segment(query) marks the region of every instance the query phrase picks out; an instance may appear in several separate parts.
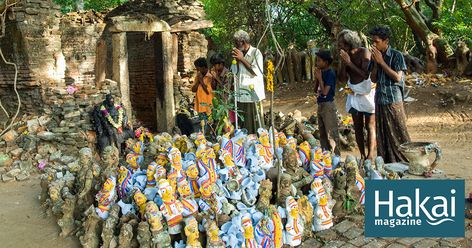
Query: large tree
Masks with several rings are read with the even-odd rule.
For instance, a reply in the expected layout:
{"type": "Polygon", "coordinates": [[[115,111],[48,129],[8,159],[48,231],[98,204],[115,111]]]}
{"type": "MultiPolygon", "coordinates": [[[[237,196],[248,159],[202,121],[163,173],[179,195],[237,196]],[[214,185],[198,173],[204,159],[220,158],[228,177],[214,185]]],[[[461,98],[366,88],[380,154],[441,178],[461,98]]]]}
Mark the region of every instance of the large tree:
{"type": "Polygon", "coordinates": [[[426,52],[425,56],[426,60],[427,68],[429,72],[435,72],[437,69],[437,64],[440,63],[447,64],[449,55],[452,55],[452,51],[449,46],[446,40],[442,38],[442,34],[440,29],[434,23],[440,19],[443,0],[423,0],[428,7],[431,13],[428,18],[424,13],[424,7],[421,3],[421,0],[411,0],[411,2],[407,2],[406,0],[394,0],[397,2],[405,16],[406,22],[413,31],[414,35],[422,42],[422,46],[426,52]]]}

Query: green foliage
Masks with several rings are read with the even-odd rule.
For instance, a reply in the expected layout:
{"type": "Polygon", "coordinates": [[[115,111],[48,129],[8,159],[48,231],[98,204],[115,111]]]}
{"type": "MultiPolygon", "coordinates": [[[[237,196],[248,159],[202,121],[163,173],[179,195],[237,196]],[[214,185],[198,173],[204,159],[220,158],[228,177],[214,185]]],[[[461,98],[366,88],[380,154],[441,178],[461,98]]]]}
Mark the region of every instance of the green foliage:
{"type": "MultiPolygon", "coordinates": [[[[300,0],[284,1],[269,1],[273,22],[273,28],[279,43],[284,47],[293,42],[299,50],[304,49],[308,40],[313,39],[322,47],[333,47],[329,31],[325,29],[319,19],[309,10],[312,5],[322,8],[332,20],[339,23],[341,28],[346,28],[359,31],[366,35],[371,28],[378,25],[388,25],[392,31],[391,45],[400,50],[406,51],[415,56],[423,56],[422,43],[415,40],[414,35],[405,20],[405,16],[396,1],[388,0],[338,0],[334,1],[324,0],[300,0]]],[[[257,44],[267,24],[267,18],[265,18],[265,0],[237,0],[233,1],[221,0],[203,0],[207,17],[214,21],[214,27],[205,33],[212,37],[219,50],[228,51],[232,45],[232,35],[236,30],[241,28],[249,31],[253,36],[253,45],[257,44]]],[[[444,0],[439,19],[431,23],[450,44],[454,44],[459,39],[465,40],[472,46],[472,0],[444,0]],[[456,3],[453,11],[453,2],[456,3]]],[[[432,10],[422,1],[419,6],[422,14],[428,18],[432,18],[432,10]]],[[[260,48],[264,51],[266,47],[271,47],[273,43],[268,33],[262,40],[260,48]]]]}
{"type": "Polygon", "coordinates": [[[446,0],[442,7],[442,15],[439,21],[433,23],[438,26],[443,33],[444,38],[450,43],[448,44],[454,44],[457,40],[461,39],[468,43],[468,47],[472,47],[472,1],[468,0],[457,0],[453,10],[453,5],[454,1],[450,0],[446,0]]]}
{"type": "MultiPolygon", "coordinates": [[[[212,100],[212,112],[210,116],[209,121],[211,122],[211,126],[213,130],[213,134],[215,137],[219,135],[223,135],[224,133],[225,120],[227,117],[228,121],[230,112],[235,110],[234,98],[235,96],[233,90],[225,87],[224,89],[218,90],[213,91],[215,96],[212,100]]],[[[238,119],[243,121],[243,117],[238,110],[238,119]]]]}
{"type": "Polygon", "coordinates": [[[74,0],[54,0],[55,2],[61,6],[61,10],[63,13],[74,12],[72,11],[77,11],[79,4],[80,6],[82,1],[83,4],[83,9],[86,10],[93,10],[100,11],[116,7],[128,1],[126,0],[82,0],[84,1],[74,0]]]}

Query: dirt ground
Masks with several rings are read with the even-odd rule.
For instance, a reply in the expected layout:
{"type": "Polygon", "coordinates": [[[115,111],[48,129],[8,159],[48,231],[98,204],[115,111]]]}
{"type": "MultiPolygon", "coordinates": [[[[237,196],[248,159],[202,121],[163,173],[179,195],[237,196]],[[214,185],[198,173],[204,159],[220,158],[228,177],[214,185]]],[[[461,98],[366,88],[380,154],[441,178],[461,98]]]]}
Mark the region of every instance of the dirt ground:
{"type": "MultiPolygon", "coordinates": [[[[465,179],[466,188],[464,193],[472,192],[472,171],[470,164],[472,157],[472,80],[467,79],[447,81],[443,86],[440,82],[434,83],[428,80],[421,86],[412,86],[409,95],[417,100],[405,104],[407,115],[407,125],[412,141],[418,141],[437,142],[441,148],[443,157],[437,168],[445,172],[448,178],[454,179],[458,178],[465,179]]],[[[293,87],[288,86],[283,89],[279,89],[274,98],[274,111],[281,111],[286,114],[297,109],[307,116],[316,111],[316,107],[313,86],[309,84],[300,84],[293,87]]],[[[342,115],[346,115],[345,106],[345,96],[338,91],[336,97],[336,103],[338,110],[342,115]]],[[[354,152],[344,152],[343,156],[350,154],[361,156],[356,149],[354,152]]],[[[269,109],[266,102],[265,110],[269,109]]]]}
{"type": "MultiPolygon", "coordinates": [[[[472,192],[472,171],[469,164],[472,157],[472,124],[472,80],[459,82],[455,81],[436,87],[430,84],[423,86],[415,86],[409,95],[418,101],[406,104],[408,119],[408,128],[413,141],[433,141],[438,143],[442,149],[443,157],[438,168],[444,171],[449,178],[461,178],[466,180],[466,192],[472,192]],[[446,106],[440,102],[445,98],[446,106]]],[[[78,240],[74,238],[63,239],[58,236],[59,229],[53,217],[44,217],[37,197],[40,191],[39,179],[30,179],[29,181],[0,184],[0,199],[2,199],[2,207],[0,207],[0,247],[80,247],[78,240]]],[[[275,110],[286,113],[298,109],[307,115],[316,110],[315,100],[313,94],[313,86],[308,84],[299,84],[294,87],[287,87],[283,90],[278,90],[275,99],[275,110]]],[[[337,100],[338,110],[345,116],[344,104],[345,98],[338,93],[337,100]]],[[[359,152],[354,152],[356,156],[359,152]]]]}
{"type": "Polygon", "coordinates": [[[79,241],[75,237],[71,238],[63,238],[59,237],[60,229],[56,222],[55,218],[51,217],[45,217],[39,203],[38,196],[41,190],[38,177],[27,181],[19,182],[0,183],[0,198],[2,203],[0,209],[0,247],[23,248],[45,248],[49,247],[64,248],[69,248],[80,247],[79,241]]]}

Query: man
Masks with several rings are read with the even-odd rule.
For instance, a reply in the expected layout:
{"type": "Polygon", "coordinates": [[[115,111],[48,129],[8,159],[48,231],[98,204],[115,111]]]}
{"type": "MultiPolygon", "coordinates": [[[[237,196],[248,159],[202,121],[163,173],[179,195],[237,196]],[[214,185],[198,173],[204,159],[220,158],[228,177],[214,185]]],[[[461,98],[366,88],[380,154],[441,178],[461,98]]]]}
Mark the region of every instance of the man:
{"type": "Polygon", "coordinates": [[[375,103],[374,101],[375,91],[372,87],[372,82],[369,76],[368,66],[369,68],[371,54],[368,49],[361,47],[362,42],[357,32],[346,29],[338,33],[337,42],[338,48],[340,49],[341,65],[339,73],[340,82],[344,83],[348,83],[349,87],[352,91],[348,96],[346,102],[346,111],[352,115],[355,131],[356,140],[361,156],[361,160],[369,159],[371,162],[374,156],[375,142],[375,103]],[[367,129],[367,156],[365,152],[364,129],[367,129]]]}
{"type": "Polygon", "coordinates": [[[377,137],[377,155],[383,157],[386,163],[399,162],[408,162],[399,150],[399,146],[404,143],[410,141],[410,137],[407,131],[406,122],[406,117],[403,104],[405,72],[407,69],[402,53],[392,48],[389,44],[390,32],[388,28],[384,27],[376,27],[369,32],[373,43],[371,50],[372,56],[372,61],[368,68],[372,71],[371,77],[373,82],[377,82],[375,98],[376,129],[377,137]]]}
{"type": "Polygon", "coordinates": [[[197,72],[192,88],[192,92],[196,93],[194,101],[194,110],[198,113],[201,123],[203,134],[207,131],[208,118],[211,113],[212,101],[213,96],[212,81],[213,80],[211,75],[209,72],[207,62],[205,58],[201,57],[194,61],[197,72]]]}
{"type": "Polygon", "coordinates": [[[239,30],[233,35],[235,47],[232,51],[232,56],[237,62],[232,68],[233,72],[236,76],[236,95],[238,107],[243,118],[241,125],[242,128],[246,128],[248,132],[253,134],[257,132],[257,128],[264,126],[263,121],[261,101],[265,99],[263,72],[263,56],[260,50],[251,46],[249,35],[246,31],[239,30]]]}

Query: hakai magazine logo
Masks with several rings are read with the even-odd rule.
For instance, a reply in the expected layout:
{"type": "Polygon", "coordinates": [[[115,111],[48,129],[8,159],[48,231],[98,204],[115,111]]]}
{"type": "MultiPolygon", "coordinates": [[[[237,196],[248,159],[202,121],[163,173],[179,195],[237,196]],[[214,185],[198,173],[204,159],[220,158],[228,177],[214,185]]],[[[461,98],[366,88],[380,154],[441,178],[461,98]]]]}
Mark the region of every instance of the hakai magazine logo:
{"type": "Polygon", "coordinates": [[[464,191],[465,185],[464,180],[398,180],[394,181],[386,180],[366,180],[365,213],[365,237],[464,237],[464,191]]]}

